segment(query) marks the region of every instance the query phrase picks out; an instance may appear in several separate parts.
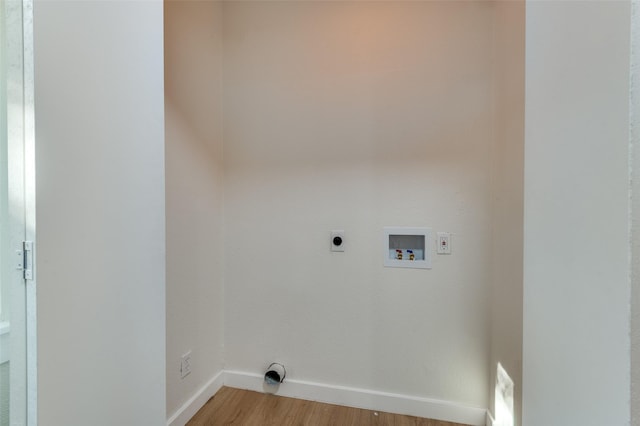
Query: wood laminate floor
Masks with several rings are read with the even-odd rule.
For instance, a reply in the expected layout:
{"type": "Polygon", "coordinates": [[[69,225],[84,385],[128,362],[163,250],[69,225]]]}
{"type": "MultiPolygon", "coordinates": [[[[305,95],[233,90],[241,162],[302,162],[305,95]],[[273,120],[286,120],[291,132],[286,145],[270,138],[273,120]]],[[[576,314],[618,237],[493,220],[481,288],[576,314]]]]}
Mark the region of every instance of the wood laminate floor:
{"type": "Polygon", "coordinates": [[[205,404],[187,424],[187,426],[211,426],[226,425],[259,426],[353,426],[357,425],[396,426],[464,426],[456,423],[438,421],[409,416],[346,407],[272,395],[238,389],[223,387],[205,404]]]}

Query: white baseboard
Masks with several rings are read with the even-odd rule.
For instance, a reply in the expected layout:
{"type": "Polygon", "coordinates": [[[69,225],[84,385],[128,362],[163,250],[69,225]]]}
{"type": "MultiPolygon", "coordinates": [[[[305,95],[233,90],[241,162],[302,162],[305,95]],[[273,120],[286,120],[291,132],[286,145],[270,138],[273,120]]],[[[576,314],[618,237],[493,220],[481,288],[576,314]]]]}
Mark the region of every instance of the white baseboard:
{"type": "Polygon", "coordinates": [[[490,411],[488,410],[487,409],[486,426],[494,426],[495,421],[490,411]]]}
{"type": "MultiPolygon", "coordinates": [[[[485,426],[487,421],[487,409],[467,406],[453,402],[363,389],[287,379],[280,387],[277,394],[283,396],[372,410],[409,415],[477,426],[485,426]]],[[[263,392],[263,376],[259,374],[224,370],[224,386],[263,392]]]]}
{"type": "Polygon", "coordinates": [[[201,388],[167,420],[167,426],[184,426],[224,384],[224,371],[220,371],[201,388]]]}
{"type": "MultiPolygon", "coordinates": [[[[277,394],[283,396],[372,410],[409,415],[477,426],[492,426],[493,420],[485,408],[471,407],[453,402],[363,389],[296,380],[287,379],[279,388],[277,394]]],[[[184,426],[211,397],[223,386],[263,392],[263,375],[259,374],[236,371],[223,370],[211,379],[167,420],[167,426],[184,426]]]]}

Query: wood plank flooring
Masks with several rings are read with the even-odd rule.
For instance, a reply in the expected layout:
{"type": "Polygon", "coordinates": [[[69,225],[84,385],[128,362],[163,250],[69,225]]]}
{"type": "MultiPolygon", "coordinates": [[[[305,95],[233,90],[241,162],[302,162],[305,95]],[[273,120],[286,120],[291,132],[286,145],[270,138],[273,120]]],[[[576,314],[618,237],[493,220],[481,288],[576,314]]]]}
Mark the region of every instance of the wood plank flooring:
{"type": "Polygon", "coordinates": [[[187,424],[187,426],[209,426],[230,425],[253,426],[353,426],[357,425],[394,426],[464,426],[456,423],[438,421],[403,415],[392,414],[296,399],[231,388],[222,387],[196,414],[187,424]]]}

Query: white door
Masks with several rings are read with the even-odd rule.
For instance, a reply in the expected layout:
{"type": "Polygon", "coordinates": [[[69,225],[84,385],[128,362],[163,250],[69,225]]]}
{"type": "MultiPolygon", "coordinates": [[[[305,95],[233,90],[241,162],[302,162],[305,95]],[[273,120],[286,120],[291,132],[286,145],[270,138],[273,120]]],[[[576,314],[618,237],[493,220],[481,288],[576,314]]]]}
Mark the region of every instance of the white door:
{"type": "Polygon", "coordinates": [[[32,3],[19,0],[0,0],[0,426],[36,426],[35,329],[35,282],[32,271],[35,226],[34,217],[34,199],[33,76],[32,35],[31,27],[32,3]]]}

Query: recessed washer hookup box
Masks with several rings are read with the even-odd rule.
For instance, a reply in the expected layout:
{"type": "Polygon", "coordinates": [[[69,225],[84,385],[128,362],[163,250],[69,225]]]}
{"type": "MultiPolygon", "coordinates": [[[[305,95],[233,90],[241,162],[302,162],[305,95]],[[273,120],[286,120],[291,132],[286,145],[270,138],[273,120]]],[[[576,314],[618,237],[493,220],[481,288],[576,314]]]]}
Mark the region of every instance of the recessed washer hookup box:
{"type": "Polygon", "coordinates": [[[430,228],[417,227],[385,227],[383,244],[384,264],[385,267],[413,268],[422,269],[431,269],[431,251],[432,231],[430,228]]]}

